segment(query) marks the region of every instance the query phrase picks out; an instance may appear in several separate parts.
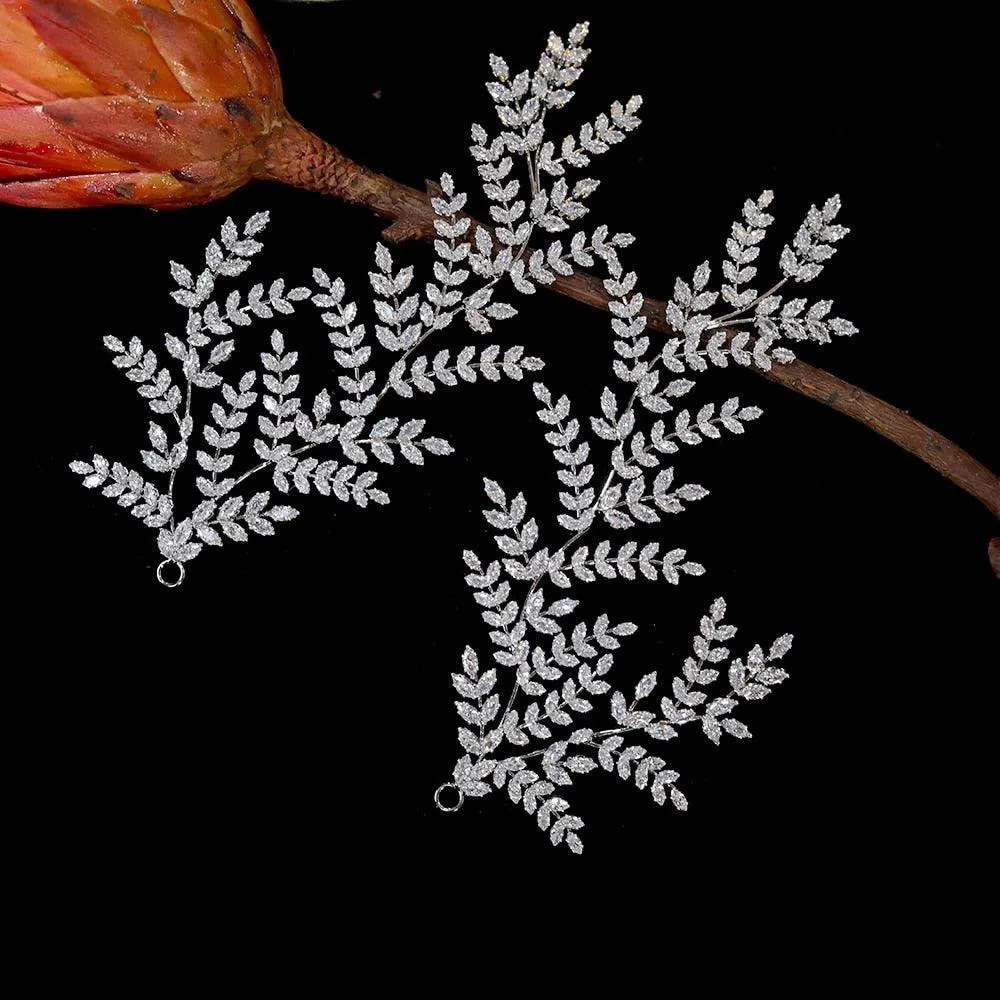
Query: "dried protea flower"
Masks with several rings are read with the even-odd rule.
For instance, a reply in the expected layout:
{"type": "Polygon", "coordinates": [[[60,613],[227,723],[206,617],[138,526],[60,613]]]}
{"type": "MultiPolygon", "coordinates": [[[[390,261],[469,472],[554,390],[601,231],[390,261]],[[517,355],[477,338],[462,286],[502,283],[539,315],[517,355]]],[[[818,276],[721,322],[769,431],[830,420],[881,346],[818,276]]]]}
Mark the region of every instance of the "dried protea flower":
{"type": "Polygon", "coordinates": [[[261,28],[244,0],[0,0],[0,202],[54,208],[130,203],[162,208],[187,206],[219,198],[255,177],[269,177],[371,205],[383,214],[399,215],[399,200],[415,199],[411,210],[427,215],[425,199],[360,167],[292,120],[284,109],[278,64],[261,28]]]}

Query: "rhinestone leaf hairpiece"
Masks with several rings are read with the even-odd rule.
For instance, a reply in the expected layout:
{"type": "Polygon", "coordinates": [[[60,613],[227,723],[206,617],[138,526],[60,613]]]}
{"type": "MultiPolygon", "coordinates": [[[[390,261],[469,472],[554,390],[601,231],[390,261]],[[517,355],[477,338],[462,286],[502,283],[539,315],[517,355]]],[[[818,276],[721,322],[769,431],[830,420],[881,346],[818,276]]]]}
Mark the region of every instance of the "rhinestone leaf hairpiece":
{"type": "Polygon", "coordinates": [[[637,626],[584,613],[572,590],[601,579],[680,581],[706,571],[685,549],[633,536],[707,496],[705,487],[683,480],[668,459],[725,433],[740,434],[762,411],[735,398],[683,405],[714,366],[772,367],[795,359],[789,342],[825,342],[857,332],[851,322],[831,315],[832,302],[789,295],[789,288],[817,278],[845,235],[837,195],[812,208],[778,257],[775,281],[761,293],[755,285],[761,248],[771,225],[771,191],[746,201],[726,243],[717,287],[708,260],[676,283],[664,317],[676,333],[653,350],[635,271],[625,271],[618,254],[633,242],[631,234],[577,227],[598,181],[571,177],[639,125],[640,97],[619,103],[558,143],[547,138],[548,115],[569,103],[587,57],[587,24],[578,24],[564,41],[552,33],[536,69],[512,74],[505,59],[491,55],[488,88],[501,129],[495,136],[473,124],[471,148],[494,227],[473,226],[451,176],[443,174],[433,205],[437,218],[433,279],[421,293],[410,292],[414,268],[396,266],[388,250],[379,244],[371,277],[377,346],[389,355],[388,369],[377,373],[373,346],[341,281],[316,268],[311,284],[287,289],[281,280],[216,297],[218,283],[246,272],[268,220],[261,212],[240,228],[228,219],[198,274],[173,262],[174,300],[189,311],[184,334],[166,336],[167,362],[137,339],[104,342],[153,412],[141,472],[98,455],[70,466],[90,489],[99,489],[157,533],[160,581],[174,587],[202,548],[267,533],[299,512],[279,497],[317,492],[361,505],[388,501],[371,466],[450,453],[445,440],[424,435],[424,420],[382,415],[383,401],[484,378],[520,380],[543,365],[520,348],[465,346],[422,354],[427,340],[457,318],[481,335],[517,311],[496,296],[507,280],[522,295],[582,267],[606,270],[618,390],[606,386],[587,425],[574,416],[571,400],[536,382],[533,388],[560,483],[554,542],[546,542],[522,492],[510,497],[498,482],[484,481],[496,558],[465,551],[466,577],[487,626],[493,664],[484,668],[473,644],[461,654],[461,670],[452,674],[462,754],[434,799],[444,812],[502,789],[557,843],[581,853],[583,822],[562,795],[580,775],[600,768],[684,812],[689,804],[665,747],[685,730],[699,729],[712,743],[751,737],[737,713],[743,702],[759,701],[789,676],[779,663],[792,646],[790,633],[734,656],[725,599],[715,598],[667,686],[658,665],[627,685],[611,679],[622,642],[637,626]],[[235,353],[234,329],[290,313],[307,300],[322,312],[339,372],[334,393],[322,387],[307,405],[300,392],[296,353],[273,328],[258,367],[226,380],[220,370],[235,353]],[[200,500],[182,509],[176,487],[181,474],[192,474],[200,500]],[[234,457],[250,420],[254,458],[241,468],[234,457]],[[596,441],[608,448],[599,476],[591,452],[596,441]],[[253,493],[240,487],[251,479],[270,488],[253,493]],[[545,249],[530,249],[545,233],[555,236],[545,249]],[[512,175],[516,161],[524,170],[526,184],[512,175]]]}

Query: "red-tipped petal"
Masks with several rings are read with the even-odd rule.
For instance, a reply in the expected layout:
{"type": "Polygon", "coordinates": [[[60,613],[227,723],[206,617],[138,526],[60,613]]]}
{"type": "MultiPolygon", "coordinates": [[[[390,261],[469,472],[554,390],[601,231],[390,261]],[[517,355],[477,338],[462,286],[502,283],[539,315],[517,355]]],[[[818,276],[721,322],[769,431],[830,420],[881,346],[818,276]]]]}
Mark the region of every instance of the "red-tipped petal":
{"type": "Polygon", "coordinates": [[[43,169],[47,175],[91,172],[127,170],[135,166],[131,161],[98,149],[64,134],[43,111],[41,105],[0,106],[0,161],[9,165],[43,169]]]}
{"type": "Polygon", "coordinates": [[[79,208],[113,204],[137,204],[166,208],[192,204],[208,200],[223,192],[209,185],[194,185],[183,182],[166,173],[132,172],[107,174],[92,176],[72,176],[20,182],[15,181],[0,184],[0,202],[39,208],[79,208]]]}
{"type": "Polygon", "coordinates": [[[147,33],[136,28],[134,12],[123,10],[113,13],[87,0],[21,0],[22,9],[41,39],[67,61],[76,67],[103,93],[137,93],[156,98],[180,100],[187,96],[147,33]]]}
{"type": "Polygon", "coordinates": [[[137,8],[158,49],[185,90],[195,99],[208,100],[248,94],[248,81],[239,57],[226,34],[179,14],[166,12],[156,7],[140,3],[137,8]]]}
{"type": "Polygon", "coordinates": [[[6,88],[29,98],[44,100],[64,96],[87,96],[100,93],[89,80],[54,51],[43,44],[27,18],[15,7],[15,0],[0,0],[0,88],[6,88]]]}

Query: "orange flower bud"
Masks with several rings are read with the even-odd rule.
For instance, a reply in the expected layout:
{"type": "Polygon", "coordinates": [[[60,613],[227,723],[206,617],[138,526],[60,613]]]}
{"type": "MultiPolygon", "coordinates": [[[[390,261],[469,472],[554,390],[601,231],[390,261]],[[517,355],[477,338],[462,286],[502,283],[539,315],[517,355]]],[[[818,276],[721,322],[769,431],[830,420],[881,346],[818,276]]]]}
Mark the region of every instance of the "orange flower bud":
{"type": "Polygon", "coordinates": [[[178,207],[218,199],[262,171],[269,139],[286,125],[277,61],[258,23],[243,0],[0,0],[0,202],[43,207],[76,207],[133,202],[158,207],[178,207]]]}

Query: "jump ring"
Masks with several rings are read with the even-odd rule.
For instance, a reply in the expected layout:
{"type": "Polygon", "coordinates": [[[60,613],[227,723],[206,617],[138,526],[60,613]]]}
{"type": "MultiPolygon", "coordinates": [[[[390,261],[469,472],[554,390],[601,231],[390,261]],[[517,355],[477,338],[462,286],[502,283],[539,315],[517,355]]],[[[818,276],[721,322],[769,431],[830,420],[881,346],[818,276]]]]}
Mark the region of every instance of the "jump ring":
{"type": "Polygon", "coordinates": [[[183,563],[168,559],[161,562],[157,568],[156,573],[156,577],[160,584],[168,588],[174,588],[180,585],[184,580],[186,571],[183,563]],[[164,572],[165,567],[173,565],[177,567],[177,575],[176,579],[172,581],[165,577],[164,572]]]}
{"type": "Polygon", "coordinates": [[[434,801],[438,809],[444,812],[449,813],[454,812],[460,809],[464,802],[464,793],[455,783],[444,783],[436,791],[434,795],[434,801]],[[450,789],[454,789],[457,793],[458,797],[454,805],[447,805],[442,802],[442,793],[450,789]]]}

